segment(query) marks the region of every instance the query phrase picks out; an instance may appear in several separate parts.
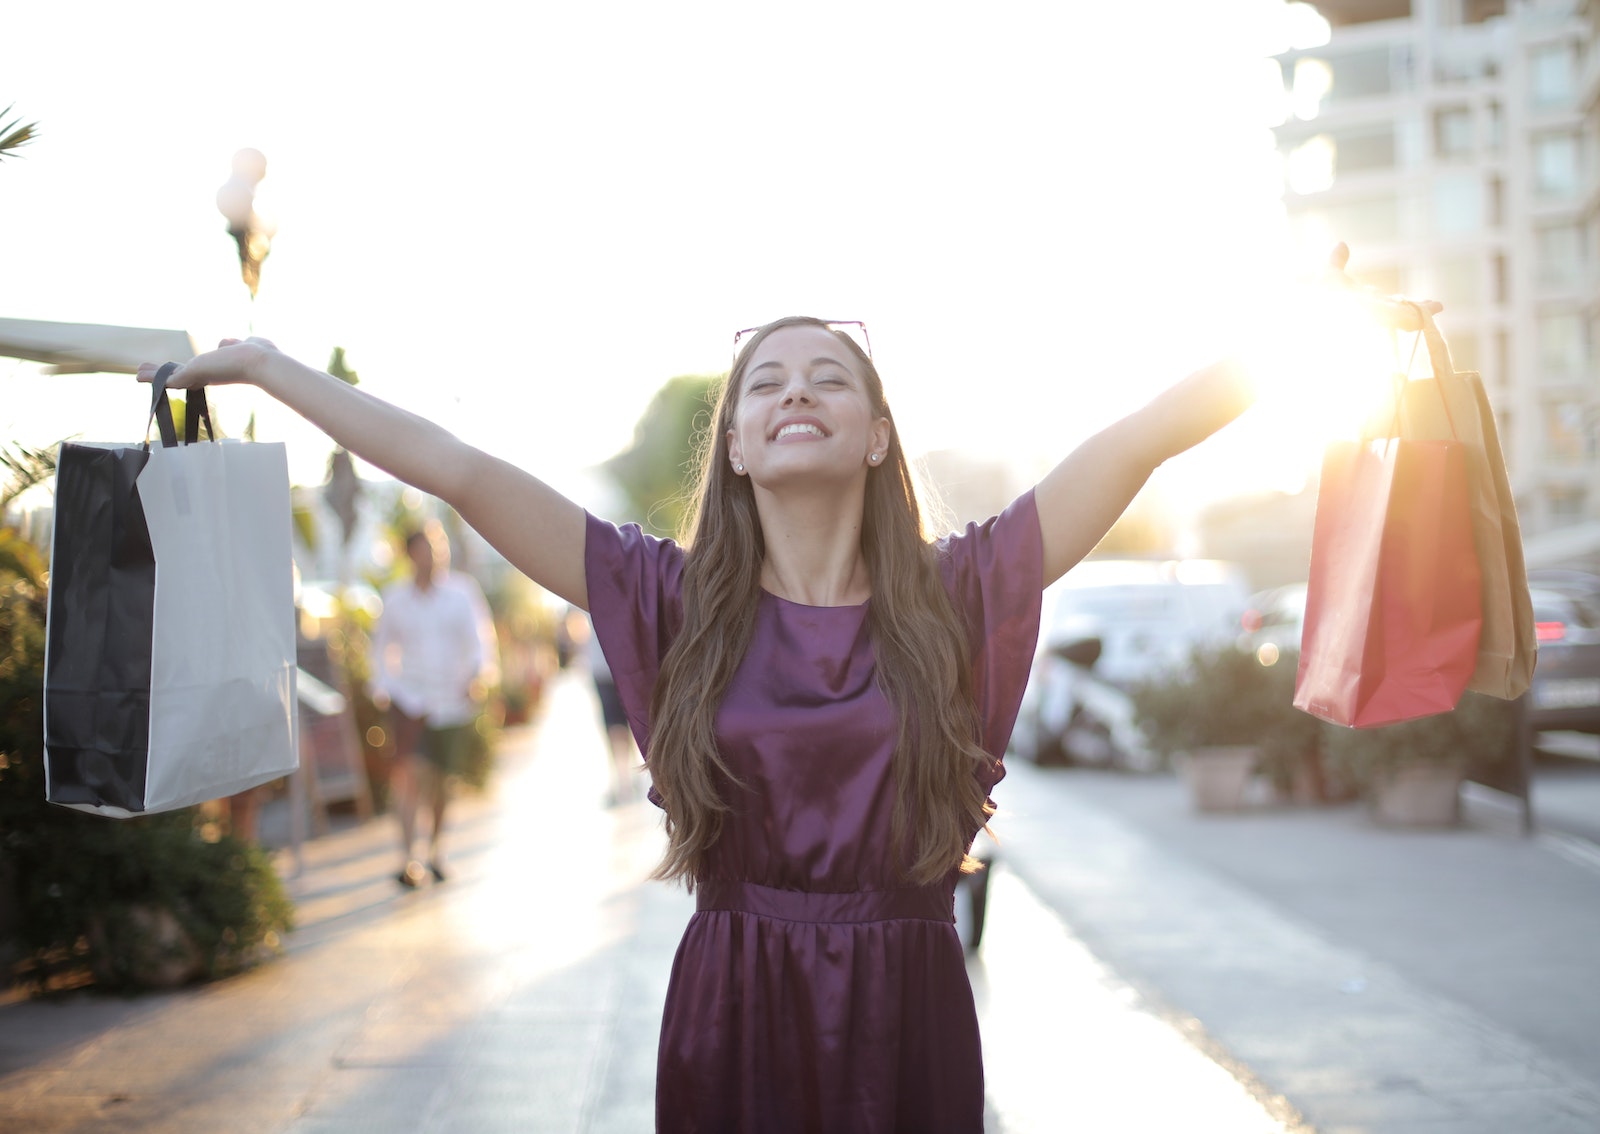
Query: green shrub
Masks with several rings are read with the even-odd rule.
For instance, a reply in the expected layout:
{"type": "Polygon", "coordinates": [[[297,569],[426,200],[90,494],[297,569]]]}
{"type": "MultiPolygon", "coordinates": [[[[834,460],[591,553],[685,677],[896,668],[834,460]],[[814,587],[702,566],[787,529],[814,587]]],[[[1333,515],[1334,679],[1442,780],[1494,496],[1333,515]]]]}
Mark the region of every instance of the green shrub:
{"type": "Polygon", "coordinates": [[[1366,790],[1403,766],[1424,762],[1458,764],[1463,768],[1487,769],[1516,756],[1517,710],[1515,703],[1468,691],[1454,711],[1374,728],[1355,729],[1332,725],[1324,725],[1324,745],[1330,769],[1366,790]]]}
{"type": "Polygon", "coordinates": [[[1202,747],[1260,745],[1277,717],[1273,682],[1266,667],[1251,653],[1229,645],[1196,649],[1184,671],[1140,684],[1132,692],[1135,717],[1155,750],[1165,756],[1202,747]]]}
{"type": "Polygon", "coordinates": [[[1293,705],[1298,663],[1298,652],[1286,652],[1277,656],[1274,664],[1262,666],[1262,693],[1265,730],[1260,740],[1262,770],[1280,791],[1290,791],[1298,774],[1302,774],[1308,765],[1318,765],[1320,757],[1324,723],[1293,705]]]}
{"type": "Polygon", "coordinates": [[[8,565],[0,573],[0,887],[0,977],[36,987],[79,981],[92,970],[103,983],[136,987],[144,970],[135,960],[138,928],[151,923],[129,911],[167,911],[182,929],[199,973],[213,977],[241,968],[277,946],[292,923],[292,905],[263,851],[203,825],[197,808],[119,821],[48,804],[45,800],[42,712],[46,598],[43,572],[31,564],[8,565]]]}

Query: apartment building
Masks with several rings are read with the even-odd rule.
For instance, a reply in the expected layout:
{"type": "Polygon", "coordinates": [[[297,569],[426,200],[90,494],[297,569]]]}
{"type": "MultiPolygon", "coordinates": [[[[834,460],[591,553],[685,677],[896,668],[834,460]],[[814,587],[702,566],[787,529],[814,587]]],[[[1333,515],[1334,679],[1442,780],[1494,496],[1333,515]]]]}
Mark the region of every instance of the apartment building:
{"type": "Polygon", "coordinates": [[[1289,109],[1276,135],[1285,170],[1285,198],[1292,231],[1310,244],[1347,240],[1356,251],[1354,274],[1382,290],[1440,298],[1448,308],[1442,320],[1459,369],[1481,370],[1498,417],[1525,535],[1534,538],[1579,527],[1600,532],[1600,271],[1599,173],[1592,156],[1600,136],[1600,97],[1599,4],[1574,0],[1323,0],[1313,5],[1329,26],[1320,36],[1279,56],[1289,109]]]}

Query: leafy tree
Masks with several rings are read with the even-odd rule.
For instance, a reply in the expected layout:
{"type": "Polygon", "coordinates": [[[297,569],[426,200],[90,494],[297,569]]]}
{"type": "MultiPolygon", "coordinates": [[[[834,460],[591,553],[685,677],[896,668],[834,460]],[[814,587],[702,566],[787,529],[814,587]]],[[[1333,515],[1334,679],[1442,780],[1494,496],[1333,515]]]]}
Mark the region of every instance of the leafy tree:
{"type": "Polygon", "coordinates": [[[657,391],[637,425],[631,445],[602,465],[627,496],[635,520],[657,535],[676,535],[688,505],[698,464],[697,458],[711,424],[711,413],[724,376],[693,375],[672,378],[657,391]]]}
{"type": "Polygon", "coordinates": [[[348,366],[346,352],[342,346],[334,346],[328,366],[328,373],[352,386],[359,385],[359,377],[357,372],[348,366]]]}

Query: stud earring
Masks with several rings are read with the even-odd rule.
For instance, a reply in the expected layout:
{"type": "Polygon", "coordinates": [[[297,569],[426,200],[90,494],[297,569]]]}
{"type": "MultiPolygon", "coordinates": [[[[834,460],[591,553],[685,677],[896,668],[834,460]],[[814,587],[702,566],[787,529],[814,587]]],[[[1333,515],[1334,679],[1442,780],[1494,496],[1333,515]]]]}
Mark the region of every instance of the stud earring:
{"type": "Polygon", "coordinates": [[[875,464],[881,459],[882,455],[879,453],[873,453],[869,455],[869,461],[875,464]]]}
{"type": "Polygon", "coordinates": [[[745,469],[744,465],[741,463],[735,463],[735,472],[742,475],[744,473],[745,469]]]}

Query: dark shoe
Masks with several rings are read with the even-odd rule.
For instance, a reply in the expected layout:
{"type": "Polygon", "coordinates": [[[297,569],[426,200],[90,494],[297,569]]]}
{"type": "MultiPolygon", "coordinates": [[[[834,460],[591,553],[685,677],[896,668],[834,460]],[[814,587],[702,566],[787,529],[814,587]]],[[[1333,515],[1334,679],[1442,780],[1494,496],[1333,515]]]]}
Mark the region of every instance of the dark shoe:
{"type": "Polygon", "coordinates": [[[443,882],[447,880],[447,875],[441,866],[437,861],[429,861],[428,868],[437,882],[443,882]]]}

